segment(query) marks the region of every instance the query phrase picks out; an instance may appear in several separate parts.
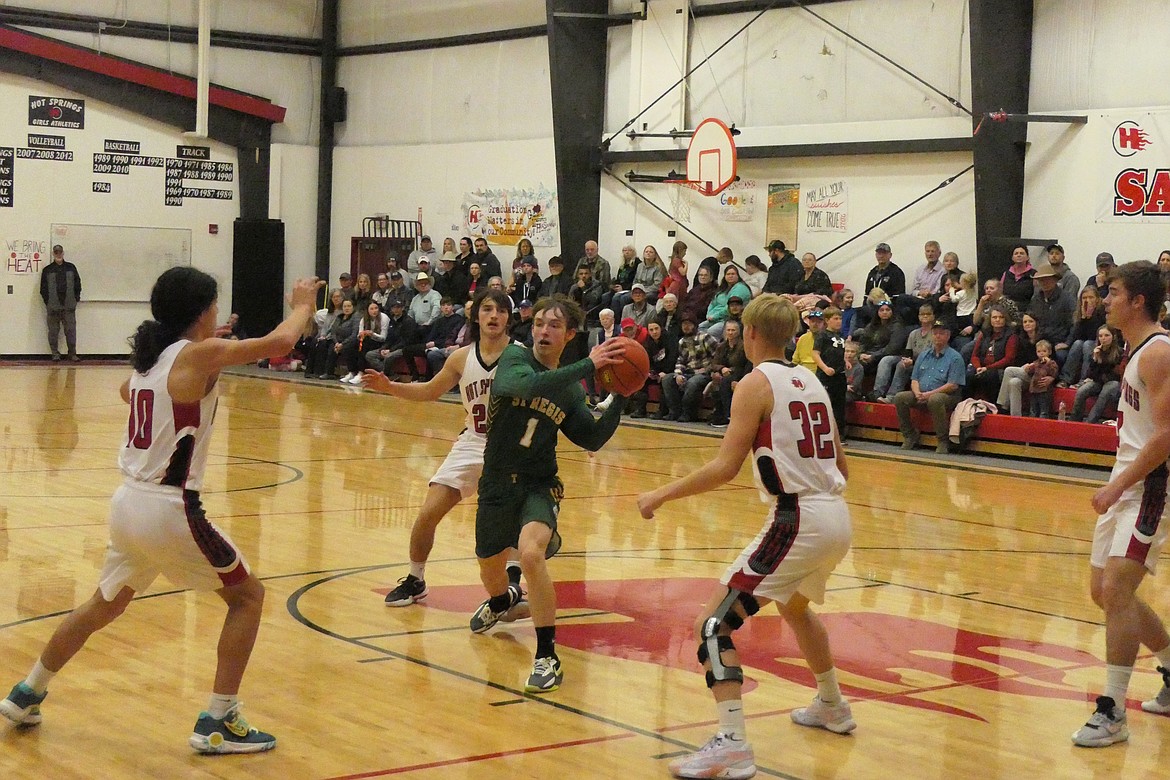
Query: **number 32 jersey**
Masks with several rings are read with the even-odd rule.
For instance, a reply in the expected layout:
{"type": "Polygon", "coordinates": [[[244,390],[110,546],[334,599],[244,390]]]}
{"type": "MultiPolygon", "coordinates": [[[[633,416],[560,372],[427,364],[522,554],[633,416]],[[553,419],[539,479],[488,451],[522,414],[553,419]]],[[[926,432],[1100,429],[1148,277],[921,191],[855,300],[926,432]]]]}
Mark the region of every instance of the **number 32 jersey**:
{"type": "Polygon", "coordinates": [[[846,480],[837,466],[837,454],[834,434],[835,422],[827,392],[813,373],[804,367],[777,361],[767,361],[755,367],[769,382],[773,397],[773,411],[770,419],[759,424],[753,448],[753,469],[763,502],[772,503],[780,495],[842,494],[846,480]]]}

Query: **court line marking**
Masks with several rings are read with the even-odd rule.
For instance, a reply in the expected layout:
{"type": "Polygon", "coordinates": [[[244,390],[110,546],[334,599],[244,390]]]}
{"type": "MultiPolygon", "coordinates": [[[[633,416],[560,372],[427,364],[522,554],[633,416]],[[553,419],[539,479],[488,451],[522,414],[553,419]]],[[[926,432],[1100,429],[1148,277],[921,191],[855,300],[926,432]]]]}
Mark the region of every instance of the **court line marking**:
{"type": "MultiPolygon", "coordinates": [[[[358,640],[368,640],[399,637],[433,633],[439,633],[468,630],[468,626],[464,624],[459,625],[402,631],[368,635],[360,635],[352,638],[358,640]]],[[[602,610],[563,615],[557,615],[556,620],[558,624],[567,621],[579,618],[594,617],[615,614],[609,611],[602,610]]],[[[531,623],[520,623],[521,628],[531,623]]]]}

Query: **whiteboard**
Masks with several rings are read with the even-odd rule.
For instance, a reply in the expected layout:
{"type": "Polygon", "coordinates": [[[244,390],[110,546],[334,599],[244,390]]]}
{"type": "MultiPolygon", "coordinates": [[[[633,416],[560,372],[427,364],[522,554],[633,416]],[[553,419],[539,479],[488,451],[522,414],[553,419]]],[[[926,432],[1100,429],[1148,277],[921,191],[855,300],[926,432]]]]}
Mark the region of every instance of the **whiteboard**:
{"type": "Polygon", "coordinates": [[[51,226],[51,246],[59,244],[63,247],[65,259],[76,266],[82,280],[82,301],[149,301],[152,287],[159,275],[170,267],[191,264],[191,229],[62,224],[56,223],[51,226]]]}

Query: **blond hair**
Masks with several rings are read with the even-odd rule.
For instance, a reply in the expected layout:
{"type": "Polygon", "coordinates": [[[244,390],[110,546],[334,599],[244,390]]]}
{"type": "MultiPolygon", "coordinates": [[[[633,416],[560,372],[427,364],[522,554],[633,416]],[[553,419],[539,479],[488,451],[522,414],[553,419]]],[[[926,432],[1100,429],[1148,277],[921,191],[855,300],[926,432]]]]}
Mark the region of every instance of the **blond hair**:
{"type": "Polygon", "coordinates": [[[783,348],[787,346],[800,325],[800,315],[796,307],[787,299],[775,294],[764,293],[752,300],[744,310],[742,320],[744,327],[753,327],[765,343],[774,348],[783,348]]]}

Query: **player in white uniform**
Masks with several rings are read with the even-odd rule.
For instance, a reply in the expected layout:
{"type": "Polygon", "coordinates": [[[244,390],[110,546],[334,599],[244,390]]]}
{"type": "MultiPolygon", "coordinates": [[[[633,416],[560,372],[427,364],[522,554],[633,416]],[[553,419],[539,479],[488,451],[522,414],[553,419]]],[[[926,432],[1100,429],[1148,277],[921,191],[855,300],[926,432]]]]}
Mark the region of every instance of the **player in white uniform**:
{"type": "Polygon", "coordinates": [[[1129,739],[1125,708],[1126,694],[1140,644],[1155,654],[1164,684],[1156,698],[1141,704],[1144,711],[1170,715],[1170,638],[1161,620],[1136,593],[1147,572],[1153,574],[1168,532],[1165,520],[1170,436],[1170,338],[1157,321],[1166,293],[1166,281],[1153,263],[1141,261],[1121,265],[1111,273],[1106,301],[1106,323],[1121,331],[1130,352],[1123,378],[1118,418],[1119,443],[1116,462],[1107,484],[1094,494],[1091,505],[1098,514],[1091,555],[1091,598],[1106,613],[1106,686],[1089,721],[1071,737],[1077,746],[1102,747],[1129,739]]]}
{"type": "Polygon", "coordinates": [[[129,426],[118,462],[125,479],[112,498],[108,551],[96,592],[60,624],[27,678],[15,686],[0,706],[0,712],[16,724],[31,726],[42,722],[40,708],[52,678],[82,647],[91,635],[119,617],[137,593],[149,587],[160,573],[180,587],[215,591],[229,607],[218,643],[218,665],[207,711],[200,714],[188,743],[198,752],[221,753],[257,752],[274,748],[275,738],[248,725],[239,711],[238,690],[257,635],[265,590],[231,540],[206,518],[199,498],[216,407],[218,375],[222,368],[290,351],[312,316],[319,280],[297,280],[291,294],[292,314],[264,338],[233,340],[214,338],[218,319],[216,279],[192,267],[176,267],[161,274],[150,295],[153,319],[141,323],[134,337],[132,362],[135,372],[121,387],[121,396],[130,406],[129,426]]]}
{"type": "Polygon", "coordinates": [[[664,502],[713,490],[737,476],[745,458],[751,453],[761,497],[770,507],[763,528],[729,568],[695,624],[701,662],[719,710],[719,731],[697,752],[675,760],[669,768],[677,778],[747,778],[756,773],[753,750],[747,741],[741,695],[743,676],[731,634],[762,606],[773,600],[792,629],[817,680],[818,694],[810,706],[791,712],[794,722],[845,734],[856,728],[847,702],[841,696],[825,627],[809,607],[809,602],[822,603],[827,579],[850,548],[851,521],[843,496],[847,467],[827,392],[811,371],[785,361],[785,349],[800,322],[796,308],[780,295],[763,294],[752,301],[742,315],[744,349],[755,369],[738,384],[733,398],[730,423],[715,459],[686,477],[639,496],[640,514],[649,519],[664,502]]]}
{"type": "MultiPolygon", "coordinates": [[[[410,573],[384,597],[386,606],[407,607],[426,597],[425,566],[433,546],[437,525],[461,500],[475,495],[483,467],[486,438],[487,406],[497,361],[510,340],[508,336],[509,309],[504,293],[488,289],[475,296],[471,311],[473,343],[452,352],[437,375],[425,383],[393,383],[381,372],[367,370],[361,379],[365,387],[407,400],[423,402],[436,400],[457,384],[467,416],[465,426],[442,465],[430,480],[427,495],[412,527],[410,541],[410,573]]],[[[502,619],[512,621],[528,617],[530,613],[528,602],[521,598],[502,619]]],[[[508,561],[509,580],[519,592],[520,567],[514,550],[508,561]]]]}

